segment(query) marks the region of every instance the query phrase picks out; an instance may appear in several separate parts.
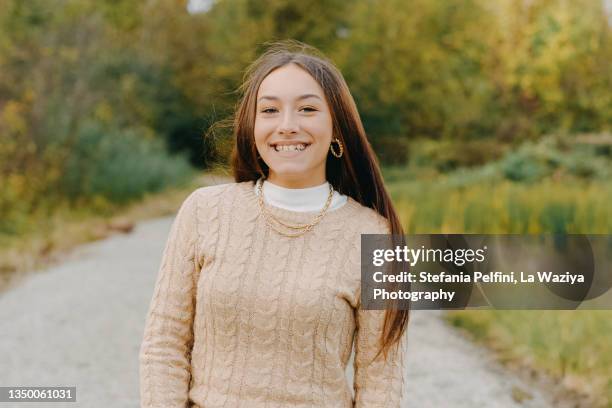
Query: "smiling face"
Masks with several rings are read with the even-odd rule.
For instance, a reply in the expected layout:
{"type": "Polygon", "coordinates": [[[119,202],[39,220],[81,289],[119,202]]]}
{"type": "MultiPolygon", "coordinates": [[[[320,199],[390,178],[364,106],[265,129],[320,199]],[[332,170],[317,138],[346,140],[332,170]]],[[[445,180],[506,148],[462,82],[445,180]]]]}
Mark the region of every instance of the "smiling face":
{"type": "Polygon", "coordinates": [[[298,66],[291,63],[273,71],[261,82],[257,95],[256,113],[254,129],[255,144],[260,155],[269,168],[268,180],[277,185],[289,188],[305,188],[322,184],[326,181],[325,165],[333,133],[331,113],[322,89],[316,81],[309,73],[298,66]]]}

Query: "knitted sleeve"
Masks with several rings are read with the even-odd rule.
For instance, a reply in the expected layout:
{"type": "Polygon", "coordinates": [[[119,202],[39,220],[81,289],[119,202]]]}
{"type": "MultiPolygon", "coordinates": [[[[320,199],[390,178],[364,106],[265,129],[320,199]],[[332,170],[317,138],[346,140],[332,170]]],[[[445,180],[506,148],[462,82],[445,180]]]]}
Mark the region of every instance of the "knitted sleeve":
{"type": "MultiPolygon", "coordinates": [[[[355,310],[356,320],[356,333],[354,346],[355,350],[354,364],[355,372],[354,376],[355,408],[400,408],[401,401],[404,395],[405,387],[407,344],[407,330],[402,336],[398,344],[391,347],[388,351],[386,360],[382,352],[373,360],[379,350],[386,310],[366,310],[361,308],[361,297],[359,293],[359,302],[355,310]]],[[[386,220],[376,215],[377,221],[375,227],[366,226],[364,230],[368,233],[385,234],[390,234],[390,226],[386,220]]],[[[357,255],[356,260],[362,259],[357,255]]]]}
{"type": "Polygon", "coordinates": [[[198,239],[196,209],[196,192],[193,192],[182,204],[173,223],[166,243],[153,294],[146,319],[144,335],[139,354],[141,408],[183,408],[187,406],[191,372],[191,351],[193,343],[193,323],[195,304],[195,292],[199,265],[196,253],[198,239]]]}
{"type": "Polygon", "coordinates": [[[357,328],[355,344],[355,358],[354,362],[355,370],[354,380],[355,398],[354,408],[400,408],[400,402],[403,397],[405,384],[407,333],[402,336],[399,343],[399,347],[390,347],[386,361],[382,352],[373,362],[372,360],[378,351],[384,318],[386,310],[362,310],[360,307],[357,311],[357,328]]]}

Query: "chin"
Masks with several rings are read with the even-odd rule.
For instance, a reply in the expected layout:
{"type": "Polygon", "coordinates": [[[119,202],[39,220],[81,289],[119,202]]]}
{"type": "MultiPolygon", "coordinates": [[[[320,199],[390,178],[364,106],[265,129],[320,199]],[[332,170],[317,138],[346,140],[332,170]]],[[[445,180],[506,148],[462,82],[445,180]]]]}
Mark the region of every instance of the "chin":
{"type": "Polygon", "coordinates": [[[296,175],[303,174],[312,170],[309,167],[303,163],[295,161],[283,161],[281,162],[272,162],[271,165],[268,165],[276,174],[281,175],[296,175]]]}

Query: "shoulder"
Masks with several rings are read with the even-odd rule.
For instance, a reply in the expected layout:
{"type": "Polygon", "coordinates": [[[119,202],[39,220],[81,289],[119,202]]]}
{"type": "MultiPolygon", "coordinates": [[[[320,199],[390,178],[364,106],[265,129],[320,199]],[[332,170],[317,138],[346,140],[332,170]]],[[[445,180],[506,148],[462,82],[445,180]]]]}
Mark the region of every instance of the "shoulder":
{"type": "Polygon", "coordinates": [[[251,181],[235,183],[235,182],[200,187],[191,192],[185,201],[194,204],[198,206],[215,204],[221,202],[226,202],[225,200],[229,199],[238,194],[245,192],[249,188],[254,187],[251,181]]]}
{"type": "Polygon", "coordinates": [[[238,195],[245,191],[249,182],[241,183],[228,183],[199,187],[189,193],[180,206],[177,215],[178,224],[183,225],[187,225],[189,228],[197,230],[198,236],[206,235],[210,239],[214,239],[220,223],[223,217],[223,207],[232,203],[238,195]]]}
{"type": "Polygon", "coordinates": [[[391,230],[390,221],[374,209],[364,205],[349,197],[349,199],[356,208],[355,220],[358,220],[360,234],[390,234],[391,230]]]}

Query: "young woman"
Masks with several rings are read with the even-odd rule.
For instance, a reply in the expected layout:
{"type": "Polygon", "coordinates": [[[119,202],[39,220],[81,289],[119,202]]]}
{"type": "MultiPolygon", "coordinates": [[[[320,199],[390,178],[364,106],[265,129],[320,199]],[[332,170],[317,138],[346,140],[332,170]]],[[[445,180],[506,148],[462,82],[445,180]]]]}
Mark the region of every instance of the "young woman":
{"type": "Polygon", "coordinates": [[[235,145],[232,161],[235,183],[199,188],[184,201],[171,228],[149,310],[140,355],[141,407],[246,407],[388,408],[399,407],[404,383],[407,310],[361,310],[360,237],[363,233],[403,233],[347,85],[337,68],[314,49],[298,42],[282,42],[270,48],[248,68],[234,122],[235,145]],[[345,374],[353,344],[355,373],[352,393],[345,374]]]}

